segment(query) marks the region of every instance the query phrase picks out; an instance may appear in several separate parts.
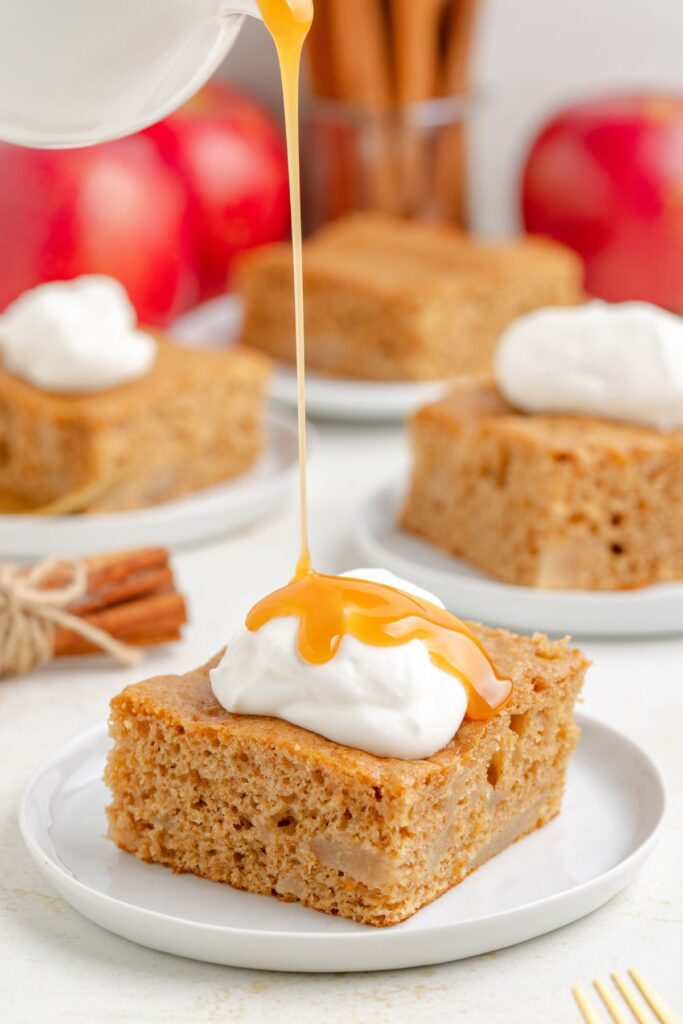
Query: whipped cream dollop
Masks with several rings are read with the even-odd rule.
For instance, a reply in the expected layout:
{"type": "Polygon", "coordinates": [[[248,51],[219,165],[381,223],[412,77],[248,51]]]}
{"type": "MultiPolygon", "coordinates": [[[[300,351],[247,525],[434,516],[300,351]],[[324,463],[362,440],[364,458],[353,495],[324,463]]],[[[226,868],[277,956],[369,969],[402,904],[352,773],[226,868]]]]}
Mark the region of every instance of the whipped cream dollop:
{"type": "Polygon", "coordinates": [[[631,302],[616,304],[593,301],[583,306],[547,308],[520,317],[503,332],[495,356],[495,374],[499,390],[512,405],[531,413],[565,413],[609,418],[669,430],[683,428],[683,318],[647,303],[631,302]]]}
{"type": "MultiPolygon", "coordinates": [[[[467,709],[467,690],[457,678],[434,665],[424,644],[418,638],[396,646],[371,646],[345,634],[334,657],[325,664],[308,664],[297,650],[298,617],[274,618],[253,633],[244,626],[231,640],[219,665],[211,671],[211,684],[217,701],[231,713],[264,715],[283,719],[334,741],[379,756],[406,759],[427,758],[445,746],[457,732],[467,709]]],[[[434,595],[381,569],[357,569],[344,576],[385,584],[444,607],[434,595]]]]}
{"type": "Polygon", "coordinates": [[[136,313],[123,286],[115,279],[100,275],[86,275],[72,280],[42,284],[26,292],[9,305],[0,316],[0,352],[7,370],[39,388],[53,392],[76,393],[100,391],[142,376],[152,367],[156,352],[156,343],[150,335],[137,329],[136,313]]]}

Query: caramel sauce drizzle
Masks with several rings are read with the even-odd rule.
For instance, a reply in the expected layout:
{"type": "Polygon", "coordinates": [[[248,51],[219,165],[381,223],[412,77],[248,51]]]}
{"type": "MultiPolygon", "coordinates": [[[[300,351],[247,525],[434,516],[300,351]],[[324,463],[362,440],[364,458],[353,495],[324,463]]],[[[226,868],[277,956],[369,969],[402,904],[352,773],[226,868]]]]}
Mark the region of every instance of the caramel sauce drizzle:
{"type": "Polygon", "coordinates": [[[482,720],[490,717],[510,698],[512,683],[500,676],[480,642],[462,621],[440,607],[392,587],[368,581],[319,574],[312,569],[308,533],[306,446],[303,274],[299,155],[298,88],[302,48],[313,18],[313,0],[257,0],[262,17],[276,44],[281,73],[286,127],[291,202],[297,374],[300,501],[300,553],[295,577],[290,583],[259,601],[247,615],[246,627],[254,632],[276,617],[295,616],[299,619],[297,646],[302,659],[312,664],[323,664],[333,659],[345,634],[369,645],[391,647],[417,639],[423,642],[433,663],[462,682],[468,693],[467,717],[482,720]]]}
{"type": "Polygon", "coordinates": [[[249,630],[256,631],[274,618],[296,616],[299,620],[297,647],[302,658],[312,664],[325,664],[334,657],[345,634],[371,646],[392,647],[417,639],[422,640],[434,665],[454,676],[465,686],[468,694],[467,716],[479,720],[491,717],[508,699],[512,689],[510,681],[500,676],[481,644],[467,626],[446,610],[418,597],[386,585],[353,578],[322,575],[308,569],[296,575],[290,583],[259,601],[248,614],[246,624],[249,630]]]}
{"type": "Polygon", "coordinates": [[[274,40],[279,60],[284,105],[290,196],[293,262],[296,350],[298,438],[300,508],[300,551],[299,568],[310,566],[308,517],[306,446],[305,351],[302,233],[299,146],[299,80],[302,49],[313,20],[313,0],[290,0],[291,6],[284,0],[258,0],[258,5],[265,24],[274,40]]]}

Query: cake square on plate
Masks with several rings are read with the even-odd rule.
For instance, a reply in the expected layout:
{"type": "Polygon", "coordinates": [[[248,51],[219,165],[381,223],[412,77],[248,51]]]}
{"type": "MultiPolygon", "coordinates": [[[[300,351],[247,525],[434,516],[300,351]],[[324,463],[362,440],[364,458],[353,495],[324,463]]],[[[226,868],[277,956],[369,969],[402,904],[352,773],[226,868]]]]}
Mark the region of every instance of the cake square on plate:
{"type": "Polygon", "coordinates": [[[385,926],[403,921],[517,839],[550,821],[560,809],[567,764],[578,735],[573,709],[588,662],[564,641],[551,642],[542,636],[524,637],[474,624],[472,628],[500,670],[514,682],[512,699],[488,721],[465,721],[449,744],[430,758],[413,761],[379,757],[341,745],[279,719],[228,713],[213,697],[208,666],[183,676],[159,677],[127,688],[113,700],[110,727],[114,743],[104,777],[114,796],[108,811],[111,839],[137,857],[255,893],[270,895],[370,925],[385,926]]]}
{"type": "MultiPolygon", "coordinates": [[[[573,305],[583,300],[581,263],[574,253],[551,241],[531,238],[495,244],[475,241],[456,228],[396,219],[376,214],[363,214],[326,226],[305,243],[304,276],[306,299],[307,367],[322,373],[355,379],[380,380],[417,380],[490,373],[494,345],[502,329],[520,314],[547,305],[573,305]]],[[[245,301],[244,342],[288,364],[295,361],[291,247],[280,244],[261,248],[241,258],[236,284],[245,301]]]]}
{"type": "Polygon", "coordinates": [[[185,349],[159,337],[156,357],[151,370],[142,377],[104,391],[77,395],[57,394],[40,389],[0,367],[0,493],[20,508],[44,505],[83,488],[94,487],[88,510],[101,512],[153,505],[220,482],[249,469],[262,449],[265,393],[269,369],[268,359],[255,352],[185,349]]]}
{"type": "Polygon", "coordinates": [[[580,589],[625,589],[683,577],[683,431],[662,432],[648,427],[581,416],[524,414],[511,408],[492,383],[462,381],[441,401],[423,407],[412,418],[413,469],[409,492],[401,517],[401,526],[508,583],[545,588],[580,589]]]}

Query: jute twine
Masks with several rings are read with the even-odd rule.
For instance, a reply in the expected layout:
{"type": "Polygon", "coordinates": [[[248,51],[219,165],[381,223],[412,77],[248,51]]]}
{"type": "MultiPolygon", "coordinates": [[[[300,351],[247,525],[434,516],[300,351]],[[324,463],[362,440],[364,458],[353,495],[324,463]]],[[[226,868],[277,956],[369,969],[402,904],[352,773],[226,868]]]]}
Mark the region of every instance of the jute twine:
{"type": "Polygon", "coordinates": [[[64,627],[111,655],[123,665],[133,665],[141,659],[141,652],[67,610],[69,606],[86,596],[88,584],[87,564],[81,559],[49,558],[28,569],[7,562],[0,562],[0,676],[17,676],[38,668],[50,661],[53,657],[55,632],[58,627],[64,627]],[[66,577],[66,583],[58,586],[47,585],[57,572],[66,577]]]}

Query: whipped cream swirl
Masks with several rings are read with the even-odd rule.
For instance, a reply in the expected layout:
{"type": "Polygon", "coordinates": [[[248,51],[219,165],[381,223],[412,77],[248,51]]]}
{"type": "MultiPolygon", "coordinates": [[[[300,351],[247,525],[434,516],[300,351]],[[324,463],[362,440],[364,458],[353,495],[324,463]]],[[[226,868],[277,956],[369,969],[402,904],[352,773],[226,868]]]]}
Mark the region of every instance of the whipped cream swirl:
{"type": "Polygon", "coordinates": [[[583,306],[547,308],[522,316],[511,324],[502,335],[495,357],[495,374],[499,390],[512,405],[531,413],[577,414],[619,420],[653,427],[665,431],[683,428],[683,318],[646,303],[634,302],[615,304],[593,301],[583,306]]]}
{"type": "MultiPolygon", "coordinates": [[[[298,617],[275,618],[253,633],[243,626],[231,640],[220,664],[211,671],[211,684],[217,700],[228,712],[278,717],[340,743],[378,756],[405,759],[427,758],[445,746],[458,730],[467,709],[467,690],[457,678],[434,665],[424,644],[418,638],[394,647],[369,646],[350,635],[344,636],[334,657],[325,664],[309,664],[297,652],[298,617]]],[[[381,569],[359,569],[343,575],[385,584],[444,607],[437,597],[381,569]]]]}
{"type": "Polygon", "coordinates": [[[66,393],[96,392],[113,387],[142,376],[151,369],[156,353],[156,343],[150,335],[137,329],[136,313],[123,286],[115,279],[99,275],[85,275],[70,281],[45,283],[26,292],[9,305],[0,316],[0,354],[7,370],[43,390],[66,393]]]}

